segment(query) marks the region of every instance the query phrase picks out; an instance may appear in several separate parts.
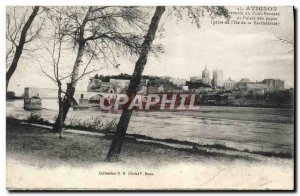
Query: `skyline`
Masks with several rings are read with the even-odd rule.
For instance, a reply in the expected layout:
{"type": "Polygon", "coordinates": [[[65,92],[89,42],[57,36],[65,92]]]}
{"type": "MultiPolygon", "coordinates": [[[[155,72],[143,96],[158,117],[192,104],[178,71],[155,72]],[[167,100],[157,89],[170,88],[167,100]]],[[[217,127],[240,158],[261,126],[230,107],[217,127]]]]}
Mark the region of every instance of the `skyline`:
{"type": "MultiPolygon", "coordinates": [[[[175,79],[180,79],[188,81],[190,81],[190,78],[193,77],[200,77],[202,80],[202,71],[200,71],[198,75],[192,75],[188,78],[177,77],[173,77],[169,75],[160,75],[150,74],[152,75],[143,74],[143,76],[158,77],[169,77],[175,79]]],[[[227,77],[223,77],[223,80],[226,80],[230,79],[237,82],[243,79],[248,79],[252,82],[258,81],[257,82],[261,81],[265,79],[275,79],[284,80],[279,78],[269,77],[264,78],[261,80],[251,80],[250,78],[246,77],[245,77],[238,79],[233,78],[230,76],[227,77]]],[[[119,74],[99,74],[95,72],[94,74],[93,74],[89,77],[90,79],[94,77],[96,74],[106,76],[117,76],[121,74],[124,74],[131,75],[133,74],[123,72],[119,74]]],[[[224,76],[224,70],[219,69],[211,70],[207,69],[207,70],[209,73],[209,78],[212,79],[213,79],[213,72],[216,71],[222,71],[224,76]]]]}

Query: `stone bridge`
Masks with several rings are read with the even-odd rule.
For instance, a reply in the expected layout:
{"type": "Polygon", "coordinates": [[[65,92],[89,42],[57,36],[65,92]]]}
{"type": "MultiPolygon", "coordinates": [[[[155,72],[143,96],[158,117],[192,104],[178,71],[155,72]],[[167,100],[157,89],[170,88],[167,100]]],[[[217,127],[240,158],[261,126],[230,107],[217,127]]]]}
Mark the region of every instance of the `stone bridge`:
{"type": "Polygon", "coordinates": [[[74,98],[75,99],[77,103],[79,103],[79,99],[89,99],[94,96],[97,95],[101,94],[102,96],[110,98],[115,96],[115,94],[103,93],[97,92],[81,91],[75,91],[74,98]]]}
{"type": "MultiPolygon", "coordinates": [[[[43,88],[26,87],[24,91],[26,92],[24,94],[26,98],[30,98],[34,96],[41,97],[39,98],[46,99],[57,99],[57,89],[43,88]]],[[[106,97],[111,97],[115,95],[113,94],[96,92],[82,91],[75,91],[74,98],[77,103],[79,103],[79,99],[83,98],[85,99],[89,99],[94,96],[100,94],[106,97]]]]}

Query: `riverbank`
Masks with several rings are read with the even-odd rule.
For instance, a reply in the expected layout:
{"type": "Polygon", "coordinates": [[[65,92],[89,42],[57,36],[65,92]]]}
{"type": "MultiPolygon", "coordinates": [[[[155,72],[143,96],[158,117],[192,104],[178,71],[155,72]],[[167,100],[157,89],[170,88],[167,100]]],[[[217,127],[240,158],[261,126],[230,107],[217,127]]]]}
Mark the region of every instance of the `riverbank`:
{"type": "MultiPolygon", "coordinates": [[[[34,164],[41,166],[50,163],[54,166],[62,164],[70,164],[74,166],[89,163],[103,162],[110,146],[112,138],[112,134],[108,134],[96,133],[71,129],[65,130],[63,139],[59,139],[57,135],[51,132],[50,126],[41,125],[25,124],[17,120],[7,120],[7,153],[9,157],[22,157],[22,161],[30,162],[35,159],[34,164]]],[[[257,161],[261,160],[263,156],[252,156],[248,153],[233,153],[222,153],[223,149],[208,150],[212,147],[205,149],[189,146],[183,142],[167,142],[156,140],[152,140],[149,138],[135,137],[128,135],[125,140],[123,150],[121,154],[121,160],[126,162],[137,161],[136,164],[140,161],[152,165],[159,163],[165,164],[177,162],[203,161],[208,158],[211,159],[230,161],[228,160],[238,159],[250,161],[257,161]]],[[[228,152],[231,150],[227,149],[228,152]]]]}
{"type": "MultiPolygon", "coordinates": [[[[146,142],[151,144],[155,144],[182,149],[196,151],[202,151],[206,153],[223,154],[227,154],[236,156],[240,156],[242,154],[247,157],[251,156],[260,155],[267,157],[274,157],[281,158],[292,159],[294,156],[292,152],[283,152],[261,151],[251,151],[247,149],[241,150],[235,148],[229,147],[224,144],[200,144],[193,142],[187,141],[183,141],[172,139],[164,139],[154,138],[149,136],[137,134],[127,134],[125,138],[139,142],[146,142]]],[[[114,131],[117,125],[115,121],[108,122],[104,125],[100,118],[94,118],[90,121],[82,121],[79,119],[75,119],[69,124],[65,126],[67,128],[63,131],[69,133],[74,133],[86,135],[93,135],[104,136],[109,139],[113,138],[114,131]]],[[[53,125],[53,124],[37,115],[31,115],[26,119],[22,120],[13,118],[11,117],[7,117],[7,124],[18,124],[21,126],[31,126],[37,128],[41,128],[51,130],[53,125]]]]}
{"type": "Polygon", "coordinates": [[[130,136],[126,137],[121,155],[121,161],[117,163],[106,163],[104,160],[111,143],[112,136],[108,134],[95,133],[71,129],[66,130],[64,139],[58,139],[57,135],[53,134],[47,126],[25,124],[19,121],[7,120],[7,186],[10,190],[33,188],[40,188],[52,190],[61,188],[74,189],[102,189],[109,190],[117,187],[131,190],[136,188],[143,189],[159,189],[163,188],[176,189],[272,189],[293,189],[293,159],[270,157],[227,149],[220,149],[209,147],[195,147],[189,148],[185,145],[181,145],[170,142],[144,140],[130,136]],[[125,172],[126,177],[120,178],[112,173],[125,172]],[[134,175],[140,172],[144,174],[141,176],[134,175]]]}

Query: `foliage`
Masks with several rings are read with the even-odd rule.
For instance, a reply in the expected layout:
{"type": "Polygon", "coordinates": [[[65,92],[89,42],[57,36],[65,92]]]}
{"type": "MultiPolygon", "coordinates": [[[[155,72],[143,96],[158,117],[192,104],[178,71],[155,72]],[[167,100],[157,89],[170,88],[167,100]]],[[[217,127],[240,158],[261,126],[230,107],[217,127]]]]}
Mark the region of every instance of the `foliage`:
{"type": "Polygon", "coordinates": [[[280,106],[281,105],[285,105],[285,104],[289,105],[293,105],[294,101],[294,94],[293,90],[280,90],[282,91],[277,91],[266,93],[264,96],[264,98],[269,100],[269,102],[273,103],[280,106]]]}
{"type": "Polygon", "coordinates": [[[234,96],[236,98],[234,99],[239,99],[243,96],[239,93],[234,96]]]}
{"type": "MultiPolygon", "coordinates": [[[[25,25],[28,20],[34,9],[30,7],[20,7],[14,6],[12,7],[7,7],[6,16],[6,68],[9,68],[15,55],[17,48],[20,44],[22,32],[24,29],[25,25]]],[[[23,49],[23,53],[26,53],[23,57],[32,57],[34,52],[38,49],[35,45],[31,43],[38,39],[40,37],[42,28],[43,28],[45,20],[43,18],[39,18],[34,21],[34,25],[30,25],[30,26],[25,36],[25,45],[23,49]]],[[[36,14],[40,15],[42,11],[36,14]]]]}
{"type": "MultiPolygon", "coordinates": [[[[40,27],[33,31],[33,26],[39,26],[37,25],[32,25],[34,20],[39,13],[39,6],[35,6],[32,11],[28,18],[26,13],[20,16],[17,15],[24,12],[19,10],[13,9],[8,9],[6,13],[6,70],[6,91],[8,88],[9,82],[11,78],[18,66],[19,61],[28,48],[24,48],[24,46],[36,39],[39,35],[39,33],[43,25],[43,22],[40,27]],[[8,12],[12,10],[12,13],[8,12]]],[[[30,55],[34,49],[31,46],[30,55]]]]}
{"type": "Polygon", "coordinates": [[[6,96],[8,98],[15,98],[15,92],[11,91],[7,91],[6,96]]]}
{"type": "Polygon", "coordinates": [[[23,120],[28,123],[33,123],[45,125],[51,125],[51,123],[43,118],[41,116],[39,113],[34,113],[32,112],[28,117],[23,120]]]}
{"type": "Polygon", "coordinates": [[[66,126],[68,127],[66,128],[73,128],[77,129],[90,131],[95,132],[107,133],[115,130],[116,128],[117,122],[116,124],[116,119],[111,120],[113,121],[108,121],[104,123],[103,122],[102,118],[98,117],[92,117],[92,118],[85,120],[74,118],[70,119],[70,124],[66,126]]]}
{"type": "Polygon", "coordinates": [[[228,10],[223,6],[173,6],[168,11],[168,16],[170,17],[174,17],[177,19],[177,23],[178,22],[182,20],[186,20],[191,23],[196,25],[199,29],[201,26],[201,18],[202,18],[206,16],[213,18],[222,16],[229,20],[230,15],[229,17],[228,10]]]}
{"type": "Polygon", "coordinates": [[[245,97],[247,98],[245,99],[252,100],[254,97],[253,92],[249,92],[251,93],[247,93],[245,97]]]}
{"type": "MultiPolygon", "coordinates": [[[[50,20],[54,22],[54,25],[61,25],[60,33],[64,38],[68,45],[67,47],[76,51],[80,45],[84,45],[84,52],[85,56],[94,60],[100,61],[102,65],[115,67],[119,66],[118,59],[120,55],[137,54],[141,51],[141,45],[145,29],[148,25],[145,20],[148,16],[149,10],[131,6],[81,6],[83,7],[72,6],[54,7],[48,7],[47,15],[50,20]],[[55,21],[60,21],[60,24],[59,24],[55,21]]],[[[163,52],[163,46],[158,45],[151,50],[155,53],[163,52]]]]}

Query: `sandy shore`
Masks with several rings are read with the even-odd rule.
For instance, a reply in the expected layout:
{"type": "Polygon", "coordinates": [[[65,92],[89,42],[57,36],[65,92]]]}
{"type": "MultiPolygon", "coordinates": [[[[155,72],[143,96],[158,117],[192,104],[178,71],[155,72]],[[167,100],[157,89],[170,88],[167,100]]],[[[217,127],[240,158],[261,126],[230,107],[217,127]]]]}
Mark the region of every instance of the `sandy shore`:
{"type": "Polygon", "coordinates": [[[286,159],[267,157],[244,152],[231,152],[222,150],[185,148],[180,146],[165,145],[161,143],[144,140],[140,140],[130,137],[126,139],[121,156],[121,161],[117,163],[105,163],[104,160],[111,141],[111,135],[82,134],[70,131],[65,134],[65,139],[60,139],[48,129],[15,123],[7,122],[7,188],[12,189],[26,189],[30,188],[47,189],[103,189],[107,190],[114,189],[198,189],[255,189],[264,190],[275,189],[279,190],[283,189],[288,190],[293,189],[293,159],[286,159]]]}

